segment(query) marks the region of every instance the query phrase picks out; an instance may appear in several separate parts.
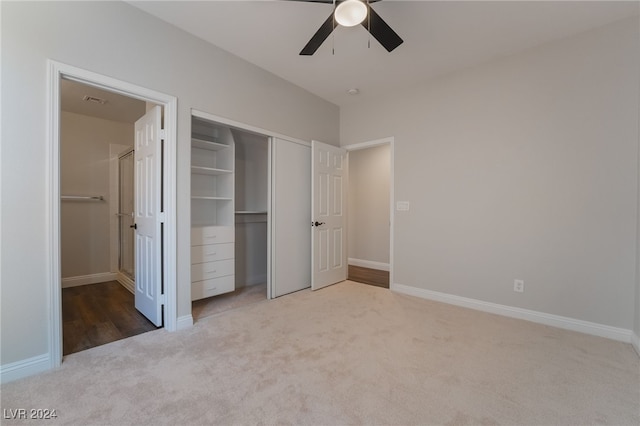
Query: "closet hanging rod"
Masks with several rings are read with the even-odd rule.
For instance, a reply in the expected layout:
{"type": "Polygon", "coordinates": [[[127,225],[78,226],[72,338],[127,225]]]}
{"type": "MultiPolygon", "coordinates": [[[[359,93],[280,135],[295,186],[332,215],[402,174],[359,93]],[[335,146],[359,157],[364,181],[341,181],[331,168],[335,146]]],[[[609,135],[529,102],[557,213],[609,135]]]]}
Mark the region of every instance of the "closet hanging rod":
{"type": "Polygon", "coordinates": [[[63,195],[62,197],[61,195],[61,200],[91,200],[104,201],[104,197],[102,196],[79,196],[63,195]]]}

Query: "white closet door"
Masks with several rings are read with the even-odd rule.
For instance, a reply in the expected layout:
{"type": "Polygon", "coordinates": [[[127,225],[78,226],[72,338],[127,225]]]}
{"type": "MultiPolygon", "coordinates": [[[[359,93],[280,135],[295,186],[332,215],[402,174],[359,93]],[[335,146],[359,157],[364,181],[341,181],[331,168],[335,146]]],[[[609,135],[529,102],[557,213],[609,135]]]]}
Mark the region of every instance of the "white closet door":
{"type": "Polygon", "coordinates": [[[310,287],[311,283],[311,238],[309,230],[311,217],[311,147],[297,143],[275,138],[271,139],[271,202],[270,217],[271,221],[270,232],[271,297],[276,297],[310,287]]]}

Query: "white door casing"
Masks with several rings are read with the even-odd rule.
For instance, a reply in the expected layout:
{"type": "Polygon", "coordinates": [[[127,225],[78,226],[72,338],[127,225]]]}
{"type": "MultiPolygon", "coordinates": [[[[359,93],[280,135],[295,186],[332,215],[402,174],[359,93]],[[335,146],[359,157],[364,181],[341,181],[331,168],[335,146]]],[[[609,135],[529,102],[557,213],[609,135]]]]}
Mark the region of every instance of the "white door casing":
{"type": "Polygon", "coordinates": [[[177,295],[177,245],[176,230],[177,202],[176,198],[177,188],[176,180],[177,160],[177,98],[173,96],[80,68],[48,59],[47,64],[47,118],[47,142],[48,146],[47,159],[47,179],[46,191],[48,195],[47,222],[47,239],[46,243],[48,250],[47,275],[48,321],[48,353],[41,363],[31,364],[26,370],[22,368],[14,370],[12,377],[19,378],[38,372],[58,367],[62,364],[63,355],[62,344],[62,328],[60,229],[60,108],[61,102],[60,81],[64,78],[160,105],[164,108],[164,183],[163,187],[164,211],[164,254],[165,258],[163,275],[165,282],[164,328],[168,331],[174,331],[192,326],[191,314],[178,318],[177,295]]]}
{"type": "Polygon", "coordinates": [[[162,226],[163,216],[161,202],[162,175],[161,106],[155,106],[135,123],[135,201],[134,205],[135,215],[135,307],[152,322],[157,326],[163,325],[162,310],[163,299],[162,290],[162,226]]]}
{"type": "Polygon", "coordinates": [[[347,170],[346,150],[316,141],[312,141],[312,216],[311,220],[312,230],[312,277],[311,286],[313,291],[347,279],[347,265],[346,234],[346,206],[347,170]]]}

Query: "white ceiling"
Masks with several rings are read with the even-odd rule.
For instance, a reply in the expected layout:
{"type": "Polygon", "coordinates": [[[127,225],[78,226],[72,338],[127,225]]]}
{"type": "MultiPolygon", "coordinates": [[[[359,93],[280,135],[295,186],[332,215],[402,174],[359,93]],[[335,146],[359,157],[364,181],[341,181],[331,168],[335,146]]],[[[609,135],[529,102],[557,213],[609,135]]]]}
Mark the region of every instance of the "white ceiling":
{"type": "Polygon", "coordinates": [[[373,97],[383,96],[392,91],[415,85],[431,78],[613,22],[639,13],[640,3],[636,1],[496,1],[409,1],[385,0],[371,5],[405,42],[390,54],[373,38],[368,49],[369,34],[363,26],[337,28],[313,56],[298,56],[299,52],[323,22],[330,16],[332,5],[308,2],[263,0],[259,1],[137,1],[129,3],[147,12],[283,78],[337,105],[343,105],[373,97]],[[345,92],[351,88],[359,88],[360,94],[352,97],[345,92]]]}

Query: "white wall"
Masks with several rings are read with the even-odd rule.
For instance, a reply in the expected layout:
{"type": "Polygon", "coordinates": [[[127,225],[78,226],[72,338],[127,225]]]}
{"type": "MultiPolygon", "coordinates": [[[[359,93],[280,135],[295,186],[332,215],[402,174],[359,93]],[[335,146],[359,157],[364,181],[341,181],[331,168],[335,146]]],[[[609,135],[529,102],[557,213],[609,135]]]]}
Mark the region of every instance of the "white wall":
{"type": "Polygon", "coordinates": [[[134,128],[132,124],[123,123],[62,111],[61,116],[61,147],[60,168],[61,172],[60,189],[62,195],[76,195],[103,196],[106,201],[65,201],[61,203],[61,269],[63,278],[76,277],[111,272],[110,255],[110,207],[119,201],[110,197],[109,167],[110,161],[110,144],[117,144],[133,146],[134,128]]]}
{"type": "Polygon", "coordinates": [[[411,201],[411,211],[396,213],[394,252],[395,282],[422,289],[533,310],[631,330],[634,325],[634,313],[638,193],[638,90],[640,48],[637,17],[453,74],[379,100],[369,100],[341,109],[341,140],[349,144],[391,136],[395,137],[395,199],[411,201]],[[525,280],[525,293],[513,293],[513,279],[525,280]]]}
{"type": "Polygon", "coordinates": [[[234,56],[122,2],[1,2],[2,77],[2,139],[1,190],[2,244],[0,270],[2,286],[1,311],[1,365],[30,359],[47,360],[49,308],[46,293],[51,284],[48,265],[50,255],[47,243],[47,144],[47,58],[178,97],[177,246],[178,316],[190,315],[191,309],[189,280],[190,187],[190,112],[192,108],[300,139],[316,139],[338,144],[339,112],[337,107],[299,88],[234,56]]]}
{"type": "Polygon", "coordinates": [[[350,151],[349,156],[348,226],[348,255],[349,259],[388,264],[390,251],[390,213],[389,209],[390,185],[390,146],[386,144],[365,149],[350,151]]]}

